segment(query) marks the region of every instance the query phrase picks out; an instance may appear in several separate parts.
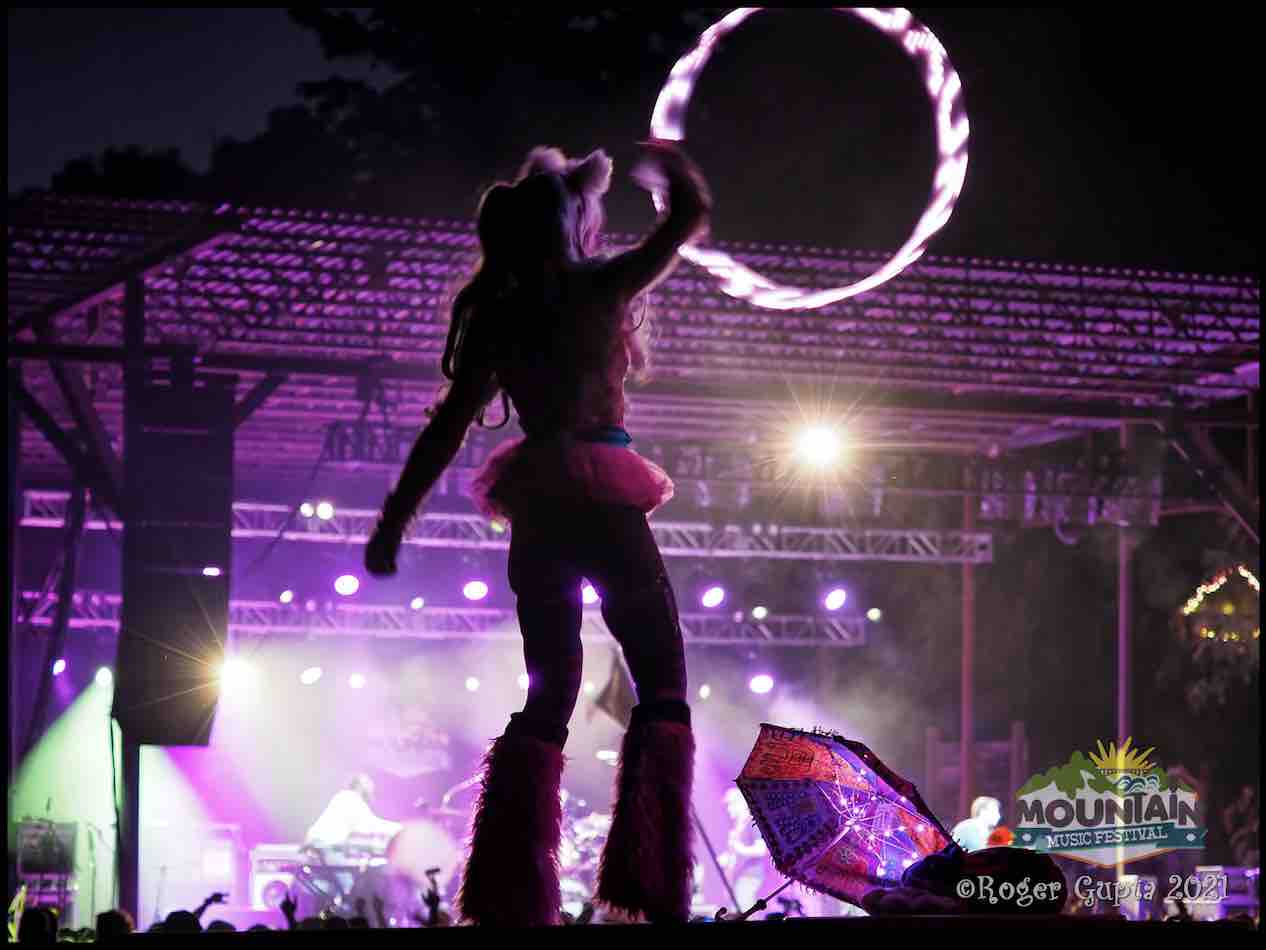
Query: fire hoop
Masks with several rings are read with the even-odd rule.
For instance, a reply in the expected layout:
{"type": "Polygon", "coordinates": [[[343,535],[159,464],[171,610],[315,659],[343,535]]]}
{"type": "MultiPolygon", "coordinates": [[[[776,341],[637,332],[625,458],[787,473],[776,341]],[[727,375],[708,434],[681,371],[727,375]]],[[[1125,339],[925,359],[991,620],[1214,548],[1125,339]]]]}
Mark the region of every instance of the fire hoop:
{"type": "MultiPolygon", "coordinates": [[[[860,18],[894,39],[908,55],[923,65],[924,82],[934,109],[938,160],[931,197],[911,236],[893,256],[874,272],[848,286],[819,290],[783,286],[745,267],[720,250],[684,245],[678,253],[720,280],[723,292],[761,307],[775,310],[814,309],[872,290],[894,277],[922,255],[932,237],[947,223],[963,186],[967,167],[968,120],[960,98],[961,82],[939,40],[905,8],[833,8],[860,18]]],[[[686,110],[696,82],[718,41],[761,8],[738,8],[711,26],[701,36],[697,45],[674,65],[654,107],[650,132],[654,137],[676,141],[684,141],[686,110]]],[[[653,191],[652,199],[658,211],[665,209],[664,195],[653,191]]]]}

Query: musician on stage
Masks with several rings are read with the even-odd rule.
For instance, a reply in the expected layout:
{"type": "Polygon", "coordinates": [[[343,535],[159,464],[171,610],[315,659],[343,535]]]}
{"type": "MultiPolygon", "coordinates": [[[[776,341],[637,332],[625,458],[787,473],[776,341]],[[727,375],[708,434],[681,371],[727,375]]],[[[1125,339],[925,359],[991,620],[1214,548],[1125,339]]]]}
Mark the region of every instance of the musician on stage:
{"type": "Polygon", "coordinates": [[[374,793],[374,785],[371,776],[360,772],[349,782],[348,786],[335,794],[320,816],[309,829],[305,837],[305,846],[322,850],[347,846],[350,840],[359,837],[381,837],[384,850],[387,841],[402,829],[402,824],[379,818],[373,811],[371,805],[374,793]]]}
{"type": "Polygon", "coordinates": [[[369,851],[385,853],[389,841],[403,828],[402,824],[380,818],[372,811],[374,784],[369,774],[359,773],[353,777],[347,786],[336,793],[305,835],[304,847],[315,859],[298,878],[308,896],[316,899],[315,914],[324,910],[331,904],[346,908],[358,877],[350,865],[352,856],[348,850],[354,845],[369,851]]]}

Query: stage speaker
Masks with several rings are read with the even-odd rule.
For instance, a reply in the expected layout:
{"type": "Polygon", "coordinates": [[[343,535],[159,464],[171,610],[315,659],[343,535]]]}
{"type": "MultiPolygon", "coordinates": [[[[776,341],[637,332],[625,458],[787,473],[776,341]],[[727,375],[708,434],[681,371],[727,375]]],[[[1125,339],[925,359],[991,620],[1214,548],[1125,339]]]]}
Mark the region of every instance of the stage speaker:
{"type": "Polygon", "coordinates": [[[127,407],[125,454],[123,601],[116,667],[113,713],[126,737],[142,745],[207,745],[219,697],[218,674],[228,630],[233,484],[233,387],[202,381],[204,385],[144,386],[127,407]]]}
{"type": "Polygon", "coordinates": [[[251,866],[250,885],[252,909],[261,910],[276,910],[292,888],[296,872],[302,860],[298,846],[282,844],[262,844],[251,850],[250,859],[251,866]]]}

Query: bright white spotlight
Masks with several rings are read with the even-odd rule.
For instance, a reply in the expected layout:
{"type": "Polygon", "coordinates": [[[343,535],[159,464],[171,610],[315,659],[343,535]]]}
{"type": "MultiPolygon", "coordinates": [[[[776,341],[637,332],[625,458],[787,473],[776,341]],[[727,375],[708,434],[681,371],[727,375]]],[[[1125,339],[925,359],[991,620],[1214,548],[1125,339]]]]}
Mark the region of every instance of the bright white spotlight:
{"type": "Polygon", "coordinates": [[[67,668],[67,661],[63,658],[59,658],[54,663],[52,667],[52,676],[60,676],[67,668]]]}
{"type": "Polygon", "coordinates": [[[495,534],[504,534],[507,529],[505,523],[497,519],[492,519],[489,523],[490,530],[495,534]]]}
{"type": "Polygon", "coordinates": [[[299,510],[301,515],[306,518],[310,518],[314,516],[315,512],[314,506],[309,502],[304,501],[301,505],[299,510]]]}
{"type": "Polygon", "coordinates": [[[473,580],[466,583],[463,588],[463,594],[468,600],[477,601],[484,599],[489,594],[489,589],[488,584],[480,580],[473,580]]]}
{"type": "Polygon", "coordinates": [[[313,685],[320,680],[323,674],[323,669],[319,666],[312,666],[302,671],[300,675],[300,682],[304,685],[313,685]]]}
{"type": "Polygon", "coordinates": [[[254,669],[247,661],[239,657],[230,657],[225,659],[221,667],[219,677],[221,685],[228,688],[239,687],[253,679],[254,669]]]}
{"type": "Polygon", "coordinates": [[[349,574],[345,574],[336,579],[334,586],[337,593],[343,596],[352,596],[358,592],[360,585],[360,581],[355,575],[349,574]]]}
{"type": "Polygon", "coordinates": [[[582,687],[583,692],[587,695],[591,695],[596,692],[596,685],[591,681],[585,681],[582,687]]]}
{"type": "Polygon", "coordinates": [[[410,602],[411,609],[416,610],[421,610],[425,605],[425,601],[423,597],[419,596],[415,596],[410,602]]]}
{"type": "Polygon", "coordinates": [[[317,504],[315,511],[318,518],[325,521],[329,521],[333,518],[335,510],[333,504],[327,501],[322,501],[317,504]]]}
{"type": "Polygon", "coordinates": [[[830,426],[818,425],[806,427],[798,434],[795,441],[795,455],[803,462],[815,468],[825,469],[839,462],[843,452],[843,443],[840,433],[830,426]]]}
{"type": "Polygon", "coordinates": [[[616,751],[603,749],[596,752],[596,758],[601,761],[610,763],[614,763],[618,761],[618,754],[616,751]]]}
{"type": "Polygon", "coordinates": [[[365,687],[366,683],[366,679],[364,675],[358,673],[354,673],[349,676],[348,683],[349,687],[353,689],[361,689],[365,687]]]}
{"type": "Polygon", "coordinates": [[[758,605],[752,608],[751,614],[753,619],[758,621],[765,620],[768,615],[768,609],[762,605],[758,605]]]}
{"type": "Polygon", "coordinates": [[[840,609],[845,603],[847,599],[847,594],[845,590],[837,587],[830,590],[824,598],[823,603],[824,607],[830,611],[835,611],[840,609]]]}
{"type": "Polygon", "coordinates": [[[879,622],[882,618],[882,612],[878,607],[873,607],[868,610],[866,615],[868,620],[872,622],[879,622]]]}
{"type": "Polygon", "coordinates": [[[702,700],[707,700],[711,695],[711,687],[707,684],[703,684],[699,690],[699,698],[702,700]]]}
{"type": "Polygon", "coordinates": [[[294,599],[294,590],[287,589],[282,591],[279,597],[280,603],[284,605],[290,604],[294,599]]]}
{"type": "Polygon", "coordinates": [[[595,589],[587,583],[582,586],[582,600],[585,605],[592,605],[598,601],[599,597],[595,589]]]}
{"type": "Polygon", "coordinates": [[[517,682],[520,689],[525,690],[529,690],[530,680],[529,675],[525,673],[519,675],[517,682]]]}
{"type": "Polygon", "coordinates": [[[750,680],[749,687],[752,692],[758,694],[764,694],[768,693],[773,689],[774,683],[772,676],[765,674],[759,674],[750,680]]]}
{"type": "Polygon", "coordinates": [[[467,691],[472,692],[478,691],[480,687],[480,680],[472,676],[465,679],[465,687],[467,691]]]}
{"type": "Polygon", "coordinates": [[[209,577],[217,577],[221,576],[221,569],[217,566],[209,565],[202,568],[202,575],[209,577]]]}
{"type": "Polygon", "coordinates": [[[99,686],[106,687],[110,686],[113,681],[113,675],[111,669],[107,667],[100,667],[95,675],[95,681],[99,686]]]}
{"type": "Polygon", "coordinates": [[[725,599],[725,589],[719,585],[712,585],[705,590],[701,597],[701,604],[706,608],[714,608],[720,605],[725,599]]]}

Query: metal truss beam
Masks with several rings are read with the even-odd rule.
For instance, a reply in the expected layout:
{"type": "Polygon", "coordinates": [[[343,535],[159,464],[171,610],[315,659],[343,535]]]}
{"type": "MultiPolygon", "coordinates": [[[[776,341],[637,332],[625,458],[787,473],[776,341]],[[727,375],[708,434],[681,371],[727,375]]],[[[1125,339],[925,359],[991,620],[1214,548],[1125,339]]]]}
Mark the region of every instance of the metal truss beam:
{"type": "MultiPolygon", "coordinates": [[[[751,524],[719,526],[704,522],[651,521],[651,527],[662,554],[669,557],[759,559],[820,562],[875,561],[935,564],[992,563],[993,534],[904,529],[882,530],[751,524]]],[[[233,538],[238,539],[272,539],[291,521],[281,537],[291,541],[362,544],[367,541],[379,514],[371,509],[337,509],[332,519],[291,517],[292,510],[282,505],[237,501],[233,507],[233,538]]],[[[508,550],[508,534],[481,515],[428,512],[414,521],[404,543],[429,548],[465,550],[508,550]]],[[[65,518],[66,492],[25,491],[22,527],[58,527],[65,518]]],[[[88,521],[88,529],[104,530],[107,525],[101,520],[88,521]]]]}
{"type": "MultiPolygon", "coordinates": [[[[229,634],[238,637],[284,636],[442,640],[519,640],[520,634],[514,609],[462,607],[428,607],[417,611],[404,607],[351,604],[306,605],[234,600],[229,603],[229,634]]],[[[687,645],[757,645],[767,647],[857,647],[865,644],[867,621],[860,614],[826,618],[796,615],[771,615],[760,621],[698,613],[681,613],[680,622],[687,645]]],[[[122,602],[120,595],[96,592],[75,593],[69,625],[73,630],[117,632],[122,602]]],[[[36,627],[51,627],[58,600],[53,596],[40,603],[38,592],[23,592],[24,602],[39,602],[29,621],[36,627]]],[[[584,611],[581,636],[586,640],[609,640],[610,633],[597,610],[584,611]]]]}

